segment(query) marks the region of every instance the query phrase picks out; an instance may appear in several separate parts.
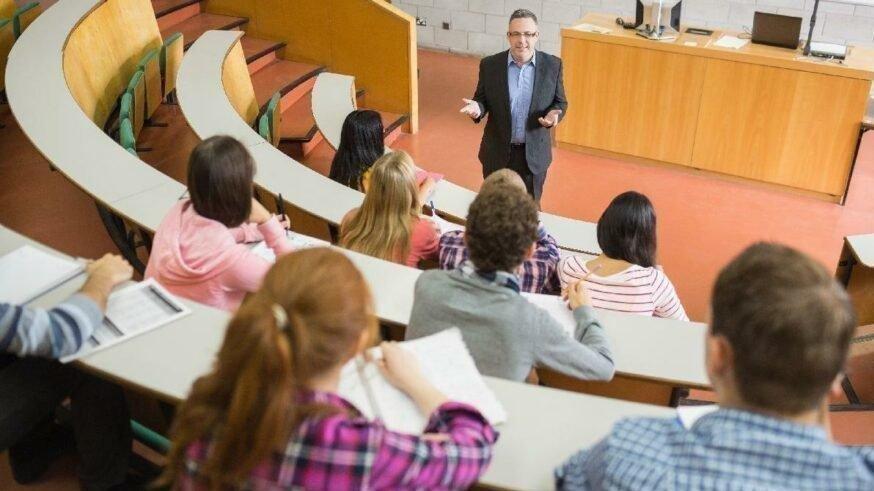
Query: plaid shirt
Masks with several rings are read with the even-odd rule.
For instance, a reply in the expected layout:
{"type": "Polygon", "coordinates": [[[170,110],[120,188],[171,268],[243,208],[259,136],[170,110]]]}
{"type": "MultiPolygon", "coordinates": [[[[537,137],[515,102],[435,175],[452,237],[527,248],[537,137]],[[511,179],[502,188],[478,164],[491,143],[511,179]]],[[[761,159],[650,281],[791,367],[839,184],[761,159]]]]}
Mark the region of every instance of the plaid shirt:
{"type": "Polygon", "coordinates": [[[874,489],[874,447],[843,447],[829,442],[823,428],[795,423],[740,410],[722,409],[702,417],[687,431],[677,419],[638,418],[619,422],[608,437],[592,448],[574,455],[556,471],[558,489],[663,490],[728,490],[857,491],[874,489]]]}
{"type": "MultiPolygon", "coordinates": [[[[560,292],[560,287],[556,272],[557,265],[560,258],[559,251],[556,241],[541,224],[538,228],[538,238],[534,255],[522,264],[516,272],[521,281],[521,288],[523,292],[552,294],[560,292]]],[[[442,235],[439,242],[439,268],[445,270],[453,270],[469,258],[468,250],[463,241],[464,231],[451,231],[442,235]]]]}
{"type": "MultiPolygon", "coordinates": [[[[424,432],[445,434],[449,437],[444,441],[429,440],[419,436],[397,433],[386,429],[381,421],[367,421],[356,408],[335,393],[313,392],[303,397],[301,402],[313,402],[339,409],[337,414],[305,420],[287,444],[284,452],[258,465],[251,473],[243,489],[261,491],[284,489],[341,490],[411,489],[416,488],[439,489],[456,489],[470,486],[486,471],[492,456],[492,447],[497,437],[493,429],[475,408],[455,401],[444,403],[433,412],[424,432]]],[[[175,487],[181,490],[206,490],[210,487],[198,472],[209,455],[209,441],[200,441],[189,446],[186,452],[186,467],[175,487]]]]}

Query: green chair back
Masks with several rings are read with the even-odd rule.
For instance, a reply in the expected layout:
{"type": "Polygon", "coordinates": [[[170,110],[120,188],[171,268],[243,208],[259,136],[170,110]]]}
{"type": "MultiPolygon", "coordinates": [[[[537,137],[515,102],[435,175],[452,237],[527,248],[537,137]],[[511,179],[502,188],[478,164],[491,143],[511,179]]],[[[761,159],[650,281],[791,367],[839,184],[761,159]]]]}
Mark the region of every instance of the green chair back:
{"type": "Polygon", "coordinates": [[[274,146],[278,146],[281,138],[281,117],[280,108],[281,94],[277,91],[271,98],[268,103],[265,112],[268,119],[268,123],[271,137],[268,139],[274,146]]]}
{"type": "Polygon", "coordinates": [[[146,95],[145,91],[144,74],[143,70],[138,70],[131,78],[125,92],[132,95],[132,120],[135,135],[138,136],[144,125],[145,121],[145,103],[146,95]]]}
{"type": "Polygon", "coordinates": [[[137,70],[143,72],[144,82],[145,102],[144,100],[145,112],[144,117],[147,119],[151,118],[160,105],[163,98],[163,90],[159,59],[160,50],[156,48],[148,52],[142,57],[137,66],[137,70]]]}
{"type": "Polygon", "coordinates": [[[18,39],[24,31],[40,13],[40,4],[37,2],[31,2],[17,9],[13,15],[13,31],[16,39],[18,39]]]}
{"type": "Polygon", "coordinates": [[[266,113],[259,117],[257,127],[259,135],[267,141],[272,143],[272,137],[270,129],[269,120],[266,113]]]}
{"type": "Polygon", "coordinates": [[[119,144],[128,151],[134,153],[136,152],[136,137],[133,129],[133,125],[131,119],[128,118],[122,119],[119,128],[119,144]]]}
{"type": "Polygon", "coordinates": [[[119,111],[119,121],[126,119],[133,120],[133,94],[126,92],[121,99],[119,111]]]}
{"type": "Polygon", "coordinates": [[[184,39],[182,34],[177,32],[169,36],[165,39],[160,51],[160,67],[163,83],[163,97],[165,98],[174,90],[177,76],[184,52],[184,39]]]}

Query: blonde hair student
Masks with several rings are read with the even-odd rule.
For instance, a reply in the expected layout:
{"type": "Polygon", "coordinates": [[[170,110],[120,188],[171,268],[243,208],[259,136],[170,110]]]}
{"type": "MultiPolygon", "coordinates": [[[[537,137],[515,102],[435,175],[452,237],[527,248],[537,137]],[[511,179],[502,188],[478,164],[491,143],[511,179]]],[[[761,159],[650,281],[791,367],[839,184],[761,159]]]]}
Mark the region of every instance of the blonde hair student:
{"type": "Polygon", "coordinates": [[[416,181],[413,159],[405,151],[396,151],[385,155],[376,161],[373,167],[362,206],[349,211],[342,221],[340,231],[340,245],[354,251],[414,267],[424,260],[437,258],[439,231],[435,223],[420,215],[422,204],[421,190],[416,181]]]}
{"type": "Polygon", "coordinates": [[[326,248],[316,248],[281,257],[264,279],[263,287],[245,302],[230,323],[212,372],[196,381],[187,400],[180,407],[171,432],[173,442],[163,481],[180,489],[275,488],[311,489],[464,488],[474,483],[489,465],[496,434],[481,414],[469,405],[450,401],[423,377],[415,357],[394,343],[383,343],[379,368],[389,381],[410,396],[429,420],[425,433],[441,433],[438,438],[390,432],[379,420],[368,422],[354,406],[337,394],[342,366],[374,342],[377,326],[371,294],[361,274],[342,253],[326,248]]]}

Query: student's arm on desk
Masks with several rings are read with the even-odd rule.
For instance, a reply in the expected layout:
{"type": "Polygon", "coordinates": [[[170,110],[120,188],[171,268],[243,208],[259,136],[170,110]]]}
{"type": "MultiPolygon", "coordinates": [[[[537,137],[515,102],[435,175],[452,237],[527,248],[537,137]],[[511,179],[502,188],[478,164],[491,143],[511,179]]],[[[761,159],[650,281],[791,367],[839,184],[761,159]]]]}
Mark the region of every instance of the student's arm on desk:
{"type": "Polygon", "coordinates": [[[573,340],[568,339],[567,333],[558,322],[548,312],[538,309],[539,317],[537,324],[541,326],[537,354],[537,365],[553,369],[567,375],[585,380],[610,381],[613,377],[615,368],[608,341],[592,307],[582,306],[574,310],[573,314],[576,324],[573,340]]]}

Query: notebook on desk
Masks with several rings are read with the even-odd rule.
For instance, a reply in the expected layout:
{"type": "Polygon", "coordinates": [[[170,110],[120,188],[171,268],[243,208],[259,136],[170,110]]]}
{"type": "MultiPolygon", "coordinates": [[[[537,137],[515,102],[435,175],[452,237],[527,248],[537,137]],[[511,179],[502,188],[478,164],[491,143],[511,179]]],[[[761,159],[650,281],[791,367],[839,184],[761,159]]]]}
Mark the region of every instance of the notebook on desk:
{"type": "Polygon", "coordinates": [[[64,258],[29,245],[24,245],[0,257],[0,302],[6,302],[14,304],[25,304],[46,293],[76,276],[84,272],[84,265],[80,262],[64,258]]]}
{"type": "MultiPolygon", "coordinates": [[[[414,353],[418,359],[424,376],[451,400],[467,403],[477,408],[491,424],[496,425],[505,422],[507,418],[506,412],[478,371],[458,329],[454,328],[423,338],[399,343],[401,347],[414,353]]],[[[421,434],[427,422],[426,416],[421,413],[409,397],[389,383],[373,363],[363,363],[360,357],[350,361],[343,369],[338,393],[351,403],[370,419],[380,418],[389,429],[406,433],[421,434]]],[[[378,359],[381,354],[377,347],[370,353],[378,359]]]]}
{"type": "Polygon", "coordinates": [[[153,279],[149,279],[142,282],[133,284],[113,292],[109,297],[103,322],[93,332],[91,336],[75,354],[61,358],[62,363],[66,363],[91,354],[150,331],[190,314],[190,309],[178,300],[153,279]]]}
{"type": "Polygon", "coordinates": [[[762,12],[755,12],[751,37],[753,43],[761,44],[792,49],[797,49],[799,42],[802,18],[798,17],[774,14],[762,12]]]}

